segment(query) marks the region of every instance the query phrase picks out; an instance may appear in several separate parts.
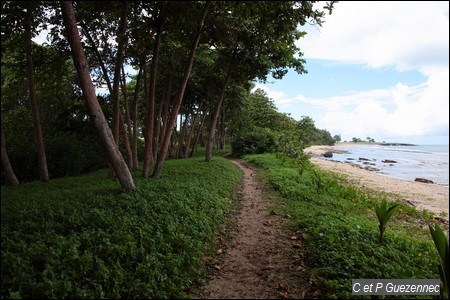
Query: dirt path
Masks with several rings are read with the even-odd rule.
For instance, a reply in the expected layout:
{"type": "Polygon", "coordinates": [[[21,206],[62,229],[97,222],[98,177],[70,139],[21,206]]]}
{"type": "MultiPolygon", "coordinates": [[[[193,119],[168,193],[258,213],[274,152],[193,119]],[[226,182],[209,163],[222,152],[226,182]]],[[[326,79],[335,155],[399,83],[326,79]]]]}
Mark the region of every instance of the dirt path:
{"type": "Polygon", "coordinates": [[[237,217],[237,226],[235,236],[229,243],[220,265],[216,265],[216,270],[211,279],[202,290],[202,298],[225,299],[304,298],[307,291],[301,288],[301,279],[295,277],[299,272],[299,263],[302,259],[299,255],[298,242],[283,227],[283,219],[270,210],[271,202],[263,198],[263,185],[257,180],[255,171],[238,160],[230,160],[244,172],[244,181],[240,197],[242,207],[237,217]]]}

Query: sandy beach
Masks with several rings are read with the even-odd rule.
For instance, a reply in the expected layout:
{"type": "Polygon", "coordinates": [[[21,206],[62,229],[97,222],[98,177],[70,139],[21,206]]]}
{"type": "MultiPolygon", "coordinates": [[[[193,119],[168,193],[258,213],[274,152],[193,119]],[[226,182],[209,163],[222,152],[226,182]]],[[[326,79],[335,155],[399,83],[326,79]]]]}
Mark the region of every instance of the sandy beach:
{"type": "Polygon", "coordinates": [[[390,194],[399,195],[399,199],[414,205],[417,209],[421,210],[425,209],[432,212],[437,216],[444,217],[448,222],[449,218],[449,187],[435,184],[425,183],[398,179],[378,174],[374,171],[370,171],[353,166],[351,164],[325,160],[319,158],[324,152],[334,150],[334,146],[312,146],[305,149],[305,153],[311,154],[311,162],[323,170],[346,175],[350,183],[361,188],[384,192],[390,194]],[[444,211],[445,216],[441,215],[444,211]]]}

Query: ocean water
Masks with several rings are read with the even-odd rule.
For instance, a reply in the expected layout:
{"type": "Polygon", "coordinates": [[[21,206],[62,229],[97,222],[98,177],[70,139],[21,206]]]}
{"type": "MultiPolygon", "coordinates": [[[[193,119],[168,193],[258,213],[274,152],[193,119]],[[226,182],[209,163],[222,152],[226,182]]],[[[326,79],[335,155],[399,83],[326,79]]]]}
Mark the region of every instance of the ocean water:
{"type": "Polygon", "coordinates": [[[431,180],[435,183],[440,185],[449,186],[449,145],[428,145],[406,146],[365,145],[352,145],[350,146],[340,145],[333,148],[336,150],[345,150],[350,153],[343,154],[333,153],[333,157],[324,159],[337,161],[354,163],[365,167],[370,162],[369,166],[379,169],[378,173],[383,175],[405,180],[413,180],[418,177],[431,180]],[[396,163],[386,163],[381,161],[390,160],[396,161],[396,163]],[[360,160],[360,158],[368,159],[364,165],[364,160],[360,160]]]}

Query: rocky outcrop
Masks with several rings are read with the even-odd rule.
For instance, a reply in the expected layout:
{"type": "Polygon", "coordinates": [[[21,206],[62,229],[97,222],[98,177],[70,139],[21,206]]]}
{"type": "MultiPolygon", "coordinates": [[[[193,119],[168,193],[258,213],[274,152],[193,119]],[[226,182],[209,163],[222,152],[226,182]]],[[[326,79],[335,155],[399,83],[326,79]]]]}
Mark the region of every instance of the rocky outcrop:
{"type": "Polygon", "coordinates": [[[418,146],[414,144],[403,143],[377,143],[378,145],[389,146],[418,146]]]}
{"type": "Polygon", "coordinates": [[[425,183],[429,183],[433,184],[434,182],[431,180],[423,178],[415,178],[415,180],[413,181],[425,183]]]}
{"type": "Polygon", "coordinates": [[[397,161],[393,160],[386,159],[381,162],[385,163],[397,163],[397,161]]]}
{"type": "Polygon", "coordinates": [[[321,155],[328,158],[334,157],[333,156],[333,152],[332,151],[329,151],[325,152],[321,155]]]}

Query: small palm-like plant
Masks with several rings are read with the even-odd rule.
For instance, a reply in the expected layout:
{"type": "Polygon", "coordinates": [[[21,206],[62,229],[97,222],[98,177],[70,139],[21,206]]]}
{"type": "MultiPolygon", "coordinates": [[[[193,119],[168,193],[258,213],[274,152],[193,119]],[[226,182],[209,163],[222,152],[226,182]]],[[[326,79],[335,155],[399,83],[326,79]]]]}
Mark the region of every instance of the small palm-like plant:
{"type": "Polygon", "coordinates": [[[315,183],[318,195],[319,194],[320,194],[325,185],[323,180],[321,176],[314,170],[314,175],[313,182],[315,183]]]}
{"type": "Polygon", "coordinates": [[[375,210],[379,223],[380,234],[379,239],[380,243],[383,243],[384,232],[385,232],[387,222],[388,222],[395,212],[399,204],[395,204],[391,206],[388,209],[386,199],[383,199],[380,205],[376,204],[375,206],[375,210]]]}
{"type": "Polygon", "coordinates": [[[434,228],[429,224],[429,229],[439,256],[439,265],[438,267],[442,284],[443,285],[440,290],[441,298],[448,299],[448,292],[450,276],[449,271],[450,262],[449,259],[449,241],[437,223],[434,228]]]}

